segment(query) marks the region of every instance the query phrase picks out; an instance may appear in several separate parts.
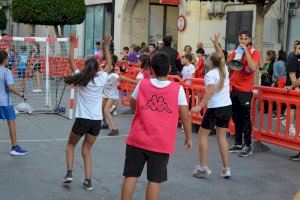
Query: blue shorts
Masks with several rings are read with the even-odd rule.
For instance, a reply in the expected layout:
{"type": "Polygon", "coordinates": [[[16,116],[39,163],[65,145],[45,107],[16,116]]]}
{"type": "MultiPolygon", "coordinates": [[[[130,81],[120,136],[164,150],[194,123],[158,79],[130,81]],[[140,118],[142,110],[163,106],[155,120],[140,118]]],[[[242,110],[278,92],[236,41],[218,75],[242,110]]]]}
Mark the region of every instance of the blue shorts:
{"type": "Polygon", "coordinates": [[[15,120],[16,118],[15,112],[13,106],[0,106],[0,119],[7,120],[15,120]]]}
{"type": "Polygon", "coordinates": [[[18,78],[25,78],[26,76],[26,69],[18,69],[17,72],[18,78]]]}

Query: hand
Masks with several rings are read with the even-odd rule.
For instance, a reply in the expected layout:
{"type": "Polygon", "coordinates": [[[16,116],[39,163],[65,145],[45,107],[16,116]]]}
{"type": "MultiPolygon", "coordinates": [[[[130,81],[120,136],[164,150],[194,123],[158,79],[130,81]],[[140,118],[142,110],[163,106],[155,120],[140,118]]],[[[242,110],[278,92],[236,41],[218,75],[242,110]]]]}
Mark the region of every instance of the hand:
{"type": "Polygon", "coordinates": [[[201,111],[203,109],[199,106],[196,106],[192,108],[190,112],[193,113],[201,111]]]}
{"type": "Polygon", "coordinates": [[[27,99],[25,95],[23,93],[21,97],[25,102],[27,99]]]}
{"type": "Polygon", "coordinates": [[[70,42],[73,43],[75,43],[77,39],[76,33],[72,32],[71,34],[70,32],[69,39],[70,37],[70,42]]]}
{"type": "Polygon", "coordinates": [[[240,44],[240,46],[246,53],[247,49],[247,46],[244,44],[240,44]]]}
{"type": "Polygon", "coordinates": [[[292,90],[292,87],[290,86],[286,86],[285,85],[284,90],[286,93],[290,90],[292,90]]]}
{"type": "Polygon", "coordinates": [[[218,44],[220,36],[220,33],[216,33],[216,34],[213,35],[215,36],[210,37],[210,39],[214,44],[218,44]]]}
{"type": "Polygon", "coordinates": [[[186,148],[190,150],[191,148],[192,150],[192,140],[190,139],[185,139],[185,144],[186,148]]]}
{"type": "Polygon", "coordinates": [[[106,36],[105,35],[102,41],[102,44],[105,46],[111,45],[110,44],[112,40],[112,36],[110,35],[106,36]]]}

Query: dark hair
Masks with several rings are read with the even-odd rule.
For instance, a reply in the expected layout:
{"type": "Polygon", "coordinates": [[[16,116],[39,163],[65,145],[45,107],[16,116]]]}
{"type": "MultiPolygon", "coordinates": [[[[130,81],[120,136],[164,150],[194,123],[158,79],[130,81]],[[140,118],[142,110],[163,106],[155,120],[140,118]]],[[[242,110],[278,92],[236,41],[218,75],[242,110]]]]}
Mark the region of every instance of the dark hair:
{"type": "Polygon", "coordinates": [[[196,53],[199,54],[203,54],[204,55],[205,54],[205,50],[202,48],[200,48],[196,50],[196,53]]]}
{"type": "Polygon", "coordinates": [[[146,44],[145,42],[144,42],[142,42],[140,46],[142,47],[147,45],[146,44]]]}
{"type": "Polygon", "coordinates": [[[224,55],[225,63],[227,63],[228,53],[226,50],[222,50],[222,51],[224,55]]]}
{"type": "Polygon", "coordinates": [[[300,45],[300,41],[297,41],[296,39],[295,44],[296,46],[300,45]]]}
{"type": "Polygon", "coordinates": [[[194,57],[190,54],[185,54],[184,57],[185,58],[191,62],[192,62],[193,58],[194,57]]]}
{"type": "Polygon", "coordinates": [[[8,53],[6,51],[0,50],[0,64],[4,64],[5,60],[8,59],[8,53]]]}
{"type": "Polygon", "coordinates": [[[239,36],[242,36],[243,34],[249,37],[250,39],[251,37],[251,35],[249,31],[244,30],[239,32],[239,36]]]}
{"type": "Polygon", "coordinates": [[[141,46],[135,46],[133,50],[135,51],[133,52],[139,52],[141,48],[139,47],[141,46]]]}
{"type": "Polygon", "coordinates": [[[112,66],[115,66],[118,60],[118,57],[116,55],[112,55],[111,58],[112,62],[112,66]]]}
{"type": "Polygon", "coordinates": [[[268,50],[267,52],[267,56],[268,55],[271,62],[274,62],[276,59],[276,55],[275,51],[271,50],[268,50]]]}
{"type": "Polygon", "coordinates": [[[173,39],[171,36],[166,36],[163,38],[163,42],[165,46],[171,46],[173,39]]]}
{"type": "Polygon", "coordinates": [[[101,45],[100,41],[97,41],[95,44],[100,46],[101,45]]]}
{"type": "Polygon", "coordinates": [[[191,52],[192,51],[192,47],[190,45],[186,45],[184,48],[185,51],[187,49],[185,48],[190,48],[191,52]]]}
{"type": "Polygon", "coordinates": [[[24,46],[20,46],[20,50],[22,50],[26,51],[27,49],[27,47],[23,45],[24,46]]]}
{"type": "Polygon", "coordinates": [[[159,52],[161,53],[156,53],[153,57],[151,61],[151,68],[152,68],[154,72],[156,77],[166,77],[168,75],[170,67],[170,58],[167,54],[163,53],[159,52]]]}
{"type": "Polygon", "coordinates": [[[148,55],[142,55],[138,58],[139,60],[140,62],[141,60],[142,66],[141,64],[141,69],[149,69],[150,67],[150,59],[148,55]]]}
{"type": "Polygon", "coordinates": [[[150,43],[149,46],[154,46],[152,47],[156,48],[156,45],[154,43],[150,43]]]}
{"type": "Polygon", "coordinates": [[[142,54],[149,53],[149,48],[147,47],[145,47],[141,49],[141,52],[142,54]]]}
{"type": "Polygon", "coordinates": [[[6,33],[2,33],[2,37],[5,36],[9,35],[6,33]]]}
{"type": "Polygon", "coordinates": [[[277,58],[278,61],[281,60],[285,62],[286,64],[287,60],[287,57],[285,51],[281,50],[279,50],[278,53],[278,60],[277,58]]]}
{"type": "Polygon", "coordinates": [[[211,64],[212,64],[214,68],[219,68],[220,78],[219,82],[217,86],[217,90],[218,92],[222,90],[223,89],[226,76],[225,65],[225,60],[220,52],[214,52],[210,57],[211,64]]]}
{"type": "Polygon", "coordinates": [[[123,50],[128,51],[129,51],[129,47],[123,47],[123,50]]]}
{"type": "Polygon", "coordinates": [[[99,68],[99,64],[96,57],[89,57],[84,63],[82,72],[80,74],[70,75],[72,76],[67,76],[64,81],[65,81],[66,84],[72,84],[85,87],[86,85],[87,87],[88,83],[92,81],[95,84],[94,79],[97,74],[99,68]]]}

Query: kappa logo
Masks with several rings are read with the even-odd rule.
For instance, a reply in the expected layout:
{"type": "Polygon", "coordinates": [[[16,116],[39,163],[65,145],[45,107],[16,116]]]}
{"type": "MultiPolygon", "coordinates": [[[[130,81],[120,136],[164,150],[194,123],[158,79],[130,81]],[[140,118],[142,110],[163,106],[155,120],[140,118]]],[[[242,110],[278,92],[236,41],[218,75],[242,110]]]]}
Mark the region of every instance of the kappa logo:
{"type": "Polygon", "coordinates": [[[147,104],[141,107],[143,109],[151,109],[152,111],[156,111],[161,112],[166,111],[168,113],[172,113],[172,109],[171,111],[170,109],[162,96],[153,95],[151,99],[149,100],[148,100],[147,104]]]}

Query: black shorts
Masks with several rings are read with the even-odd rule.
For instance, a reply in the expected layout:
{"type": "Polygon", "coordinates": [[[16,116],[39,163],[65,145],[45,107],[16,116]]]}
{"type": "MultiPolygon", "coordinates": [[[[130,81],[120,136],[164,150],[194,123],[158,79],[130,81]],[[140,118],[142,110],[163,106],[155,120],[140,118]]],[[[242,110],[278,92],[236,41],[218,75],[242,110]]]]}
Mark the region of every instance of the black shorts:
{"type": "Polygon", "coordinates": [[[232,107],[231,105],[229,106],[222,107],[216,108],[208,108],[203,118],[201,125],[201,127],[210,130],[214,130],[215,126],[223,128],[228,128],[229,123],[232,115],[232,107]]]}
{"type": "Polygon", "coordinates": [[[101,126],[101,120],[93,120],[80,118],[76,118],[72,128],[72,132],[75,134],[82,136],[85,134],[89,134],[94,136],[98,136],[100,132],[101,126]]]}
{"type": "Polygon", "coordinates": [[[128,177],[140,177],[142,173],[145,164],[147,161],[147,177],[148,181],[156,183],[161,183],[167,181],[167,166],[169,159],[169,154],[159,153],[146,150],[142,149],[129,145],[127,145],[126,150],[126,155],[124,169],[123,176],[128,177]]]}

